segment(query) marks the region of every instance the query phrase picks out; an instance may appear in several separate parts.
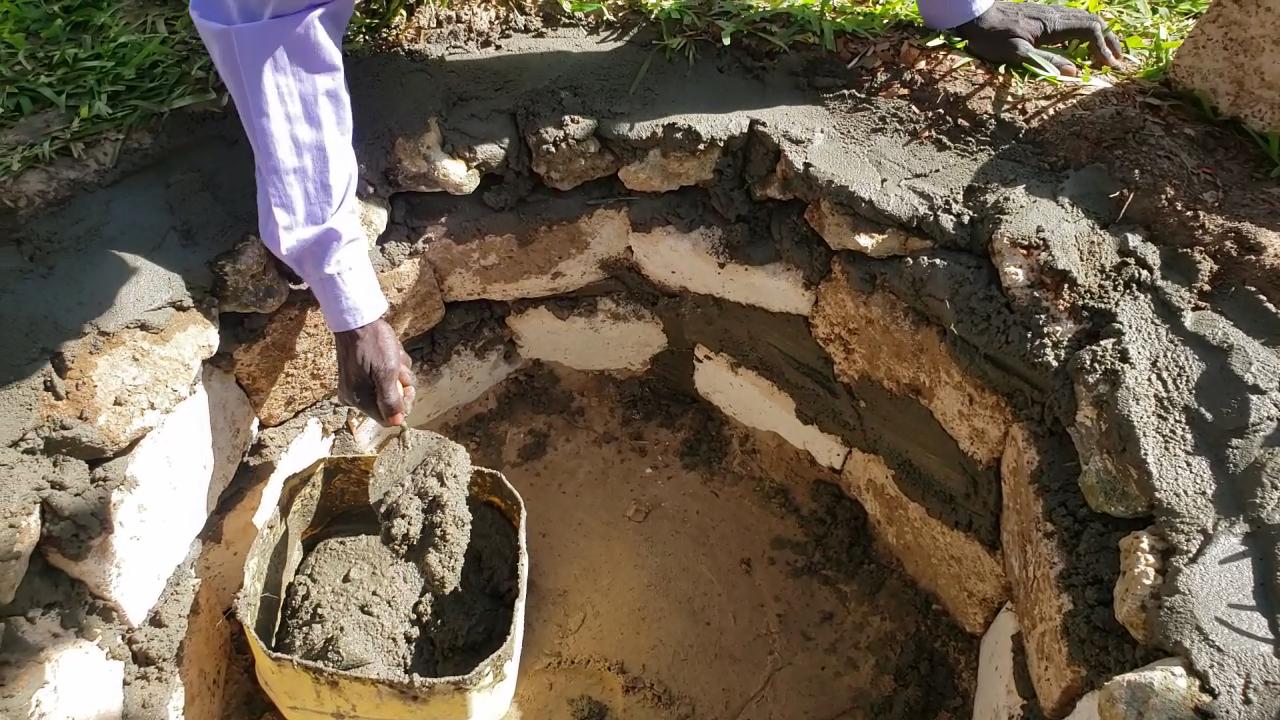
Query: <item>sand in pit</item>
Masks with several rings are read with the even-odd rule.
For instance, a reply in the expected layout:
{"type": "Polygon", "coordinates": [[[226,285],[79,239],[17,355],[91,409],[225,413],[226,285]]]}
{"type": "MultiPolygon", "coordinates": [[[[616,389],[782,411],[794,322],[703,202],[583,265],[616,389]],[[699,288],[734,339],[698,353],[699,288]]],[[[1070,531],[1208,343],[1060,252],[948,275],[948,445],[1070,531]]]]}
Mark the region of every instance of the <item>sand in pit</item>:
{"type": "Polygon", "coordinates": [[[277,650],[340,670],[357,671],[362,675],[381,678],[401,678],[411,661],[411,647],[420,634],[411,611],[422,594],[424,579],[416,566],[396,556],[376,535],[332,538],[321,542],[304,558],[286,595],[277,650]]]}
{"type": "Polygon", "coordinates": [[[469,454],[459,445],[428,431],[406,431],[383,450],[370,485],[370,497],[383,534],[331,538],[318,543],[303,559],[285,597],[277,650],[332,667],[379,679],[404,679],[409,675],[433,677],[467,674],[502,645],[510,628],[518,586],[517,536],[514,527],[495,507],[466,499],[472,470],[469,454]]]}

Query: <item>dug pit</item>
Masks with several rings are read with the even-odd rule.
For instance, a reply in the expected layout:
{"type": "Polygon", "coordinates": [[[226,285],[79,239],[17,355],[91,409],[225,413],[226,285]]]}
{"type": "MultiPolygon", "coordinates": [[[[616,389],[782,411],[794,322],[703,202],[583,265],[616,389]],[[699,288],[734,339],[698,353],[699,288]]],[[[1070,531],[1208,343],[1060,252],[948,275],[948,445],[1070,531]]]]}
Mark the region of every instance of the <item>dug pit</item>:
{"type": "Polygon", "coordinates": [[[513,718],[592,717],[651,719],[722,717],[968,717],[977,671],[977,639],[967,634],[893,562],[875,552],[867,513],[840,488],[838,477],[775,436],[754,433],[698,403],[637,380],[621,380],[569,370],[528,370],[434,425],[473,448],[477,463],[500,463],[533,510],[529,549],[533,565],[525,651],[513,718]]]}
{"type": "MultiPolygon", "coordinates": [[[[1261,719],[1280,713],[1276,495],[1280,314],[1265,268],[1276,256],[1275,184],[1228,150],[1214,130],[1118,87],[1022,98],[1014,110],[984,71],[911,44],[853,46],[847,59],[720,50],[690,66],[652,58],[644,40],[606,40],[576,31],[553,31],[447,59],[372,56],[351,61],[369,247],[419,380],[410,425],[438,430],[514,482],[529,506],[530,591],[518,695],[511,717],[771,718],[1139,717],[1152,706],[1261,719]],[[1213,204],[1183,167],[1217,167],[1213,204]]],[[[373,448],[382,434],[333,407],[333,342],[310,296],[242,234],[252,226],[251,166],[233,121],[191,119],[112,183],[22,219],[22,263],[0,267],[0,318],[43,348],[5,358],[4,464],[26,483],[44,531],[6,622],[28,635],[59,607],[85,607],[98,625],[55,647],[94,647],[129,678],[121,701],[139,718],[176,705],[190,718],[255,717],[263,708],[236,630],[225,621],[246,551],[286,478],[341,443],[373,448]],[[77,298],[38,323],[30,311],[53,286],[78,288],[77,298]],[[154,524],[141,509],[160,502],[184,511],[154,524]]]]}

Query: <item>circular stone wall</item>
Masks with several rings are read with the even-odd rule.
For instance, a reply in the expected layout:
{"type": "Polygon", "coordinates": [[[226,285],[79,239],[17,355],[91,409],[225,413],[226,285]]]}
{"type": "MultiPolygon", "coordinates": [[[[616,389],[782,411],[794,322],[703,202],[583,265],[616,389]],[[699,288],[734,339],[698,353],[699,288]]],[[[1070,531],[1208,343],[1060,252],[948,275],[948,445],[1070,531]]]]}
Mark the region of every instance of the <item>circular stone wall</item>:
{"type": "MultiPolygon", "coordinates": [[[[797,54],[763,72],[747,55],[723,54],[688,67],[656,61],[631,89],[648,47],[565,33],[437,63],[378,56],[352,61],[364,218],[393,323],[414,358],[419,388],[410,423],[442,429],[514,479],[530,500],[534,576],[521,701],[527,714],[619,712],[626,717],[1033,717],[1138,717],[1152,701],[1234,717],[1270,717],[1277,711],[1275,482],[1280,377],[1273,287],[1250,281],[1248,260],[1222,240],[1189,249],[1158,200],[1134,194],[1136,139],[1111,155],[1111,166],[1075,163],[1065,126],[1130,115],[1121,90],[1071,98],[1075,113],[992,120],[989,95],[969,89],[941,53],[914,70],[873,74],[797,54]]],[[[0,573],[6,621],[31,650],[5,670],[22,675],[19,707],[57,677],[31,671],[79,657],[109,681],[100,697],[144,718],[178,706],[189,719],[248,712],[256,695],[236,629],[225,621],[246,550],[286,477],[334,448],[374,447],[381,433],[333,406],[333,342],[311,298],[253,239],[249,165],[234,122],[185,127],[111,185],[22,218],[18,260],[4,271],[5,322],[39,347],[6,354],[1,459],[15,494],[0,573]],[[33,299],[70,291],[46,319],[33,299]]],[[[1215,209],[1268,253],[1269,232],[1236,198],[1215,209]]],[[[1211,167],[1212,143],[1178,148],[1211,167]]]]}

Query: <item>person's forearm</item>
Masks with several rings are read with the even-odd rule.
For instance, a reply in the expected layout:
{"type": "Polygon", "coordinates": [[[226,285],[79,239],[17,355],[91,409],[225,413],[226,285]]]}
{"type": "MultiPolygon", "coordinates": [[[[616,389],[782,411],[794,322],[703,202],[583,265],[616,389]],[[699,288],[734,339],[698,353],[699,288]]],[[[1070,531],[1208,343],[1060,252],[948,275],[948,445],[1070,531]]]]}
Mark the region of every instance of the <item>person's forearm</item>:
{"type": "Polygon", "coordinates": [[[952,29],[972,20],[983,14],[994,4],[994,0],[916,0],[919,12],[925,25],[932,29],[939,30],[952,29]]]}
{"type": "Polygon", "coordinates": [[[259,227],[263,243],[311,286],[331,330],[341,332],[366,325],[382,316],[388,307],[371,264],[356,201],[358,167],[352,145],[352,119],[340,44],[355,0],[191,0],[191,14],[221,76],[231,94],[254,153],[258,196],[259,227]]]}

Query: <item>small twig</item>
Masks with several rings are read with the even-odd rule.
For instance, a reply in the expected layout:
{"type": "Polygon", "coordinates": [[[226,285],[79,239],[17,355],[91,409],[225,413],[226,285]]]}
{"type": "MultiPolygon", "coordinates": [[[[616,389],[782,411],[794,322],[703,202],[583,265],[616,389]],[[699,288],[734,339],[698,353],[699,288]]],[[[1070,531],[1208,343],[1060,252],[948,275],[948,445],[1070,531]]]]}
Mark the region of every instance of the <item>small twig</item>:
{"type": "Polygon", "coordinates": [[[1129,191],[1128,190],[1125,202],[1120,212],[1115,221],[1115,224],[1118,224],[1124,216],[1132,200],[1137,192],[1129,191]]]}
{"type": "Polygon", "coordinates": [[[768,665],[765,676],[757,688],[742,706],[738,710],[734,716],[735,720],[740,719],[746,711],[758,703],[762,697],[766,692],[779,672],[787,667],[788,663],[776,666],[773,664],[777,659],[777,654],[771,653],[769,657],[768,665]]]}
{"type": "Polygon", "coordinates": [[[590,205],[599,205],[622,201],[636,201],[641,198],[637,196],[618,196],[616,197],[585,200],[585,204],[590,205]]]}
{"type": "Polygon", "coordinates": [[[856,703],[832,716],[827,720],[841,720],[849,716],[859,707],[860,703],[856,703]]]}
{"type": "Polygon", "coordinates": [[[869,52],[871,48],[867,47],[861,52],[857,55],[846,65],[846,69],[851,69],[869,52]]]}

